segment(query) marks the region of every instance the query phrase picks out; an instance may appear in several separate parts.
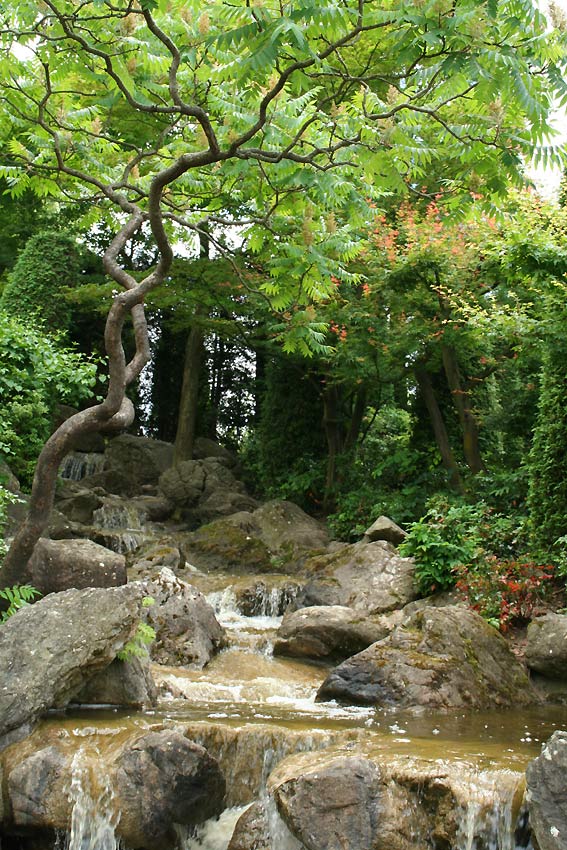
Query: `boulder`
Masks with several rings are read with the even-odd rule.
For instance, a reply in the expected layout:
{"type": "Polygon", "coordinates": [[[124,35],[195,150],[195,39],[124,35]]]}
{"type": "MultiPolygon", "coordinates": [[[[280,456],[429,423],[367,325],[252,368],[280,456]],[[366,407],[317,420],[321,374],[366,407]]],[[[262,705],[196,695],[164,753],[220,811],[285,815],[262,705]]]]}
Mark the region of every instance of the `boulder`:
{"type": "Polygon", "coordinates": [[[200,823],[221,812],[224,806],[225,782],[217,761],[202,747],[174,730],[146,733],[122,752],[115,763],[113,784],[116,790],[116,806],[121,815],[118,830],[127,846],[149,848],[174,847],[177,843],[176,824],[189,825],[200,823]]]}
{"type": "Polygon", "coordinates": [[[366,531],[363,538],[364,542],[386,541],[396,546],[403,542],[407,534],[402,528],[386,516],[380,516],[375,521],[366,531]]]}
{"type": "Polygon", "coordinates": [[[527,666],[533,671],[551,679],[567,680],[567,615],[553,613],[549,613],[544,616],[533,620],[528,627],[525,655],[527,666]]]}
{"type": "Polygon", "coordinates": [[[147,656],[133,657],[126,660],[115,659],[110,665],[89,679],[85,686],[73,699],[73,703],[85,705],[99,705],[145,709],[151,708],[157,704],[157,689],[150,670],[149,660],[147,656]]]}
{"type": "Polygon", "coordinates": [[[200,500],[197,508],[192,510],[190,518],[193,520],[193,524],[199,525],[210,522],[218,518],[232,515],[238,512],[246,511],[249,512],[254,511],[258,506],[257,501],[245,493],[223,489],[213,490],[209,495],[203,496],[200,500]]]}
{"type": "Polygon", "coordinates": [[[361,651],[388,634],[389,629],[378,620],[374,621],[348,607],[340,606],[319,606],[301,609],[285,614],[274,643],[273,654],[318,659],[343,660],[361,651]]]}
{"type": "Polygon", "coordinates": [[[232,452],[210,439],[202,437],[197,437],[194,443],[193,454],[193,459],[198,459],[215,458],[229,468],[237,467],[238,463],[238,459],[232,452]]]}
{"type": "Polygon", "coordinates": [[[8,464],[0,457],[0,486],[17,496],[21,491],[19,482],[15,475],[12,472],[8,464]]]}
{"type": "Polygon", "coordinates": [[[175,730],[167,730],[131,734],[98,751],[97,747],[78,748],[74,740],[51,736],[43,747],[31,751],[27,741],[14,753],[8,753],[4,765],[10,816],[4,826],[8,831],[29,830],[70,830],[73,819],[76,839],[82,847],[80,831],[83,825],[88,829],[98,826],[105,830],[109,840],[114,839],[113,826],[117,837],[129,848],[173,848],[177,845],[176,825],[193,826],[222,811],[226,783],[217,762],[205,749],[175,730]]]}
{"type": "Polygon", "coordinates": [[[173,461],[173,444],[145,437],[126,434],[109,439],[105,453],[106,461],[106,469],[119,472],[131,481],[136,490],[140,493],[142,485],[157,485],[160,477],[171,465],[173,461]]]}
{"type": "Polygon", "coordinates": [[[88,475],[80,481],[83,486],[93,490],[102,489],[105,493],[130,497],[137,495],[140,491],[140,487],[137,480],[130,476],[124,471],[117,469],[103,469],[88,475]]]}
{"type": "Polygon", "coordinates": [[[400,557],[391,545],[381,540],[371,543],[345,544],[329,554],[319,555],[309,559],[304,566],[308,580],[297,600],[298,606],[331,605],[347,606],[369,614],[381,614],[402,607],[418,597],[418,590],[415,578],[415,567],[413,559],[400,557]]]}
{"type": "Polygon", "coordinates": [[[535,836],[539,850],[566,850],[567,846],[567,731],[556,731],[542,749],[542,753],[528,765],[526,775],[530,825],[535,836]]]}
{"type": "Polygon", "coordinates": [[[273,555],[277,557],[285,563],[293,561],[307,553],[311,553],[317,550],[326,549],[329,542],[328,533],[324,525],[311,517],[290,501],[274,500],[264,504],[253,513],[253,519],[255,524],[259,529],[261,539],[273,555]]]}
{"type": "Polygon", "coordinates": [[[156,630],[156,638],[150,649],[151,659],[162,665],[204,667],[215,653],[226,645],[226,633],[215,617],[214,611],[200,591],[177,578],[169,568],[162,568],[157,578],[146,583],[147,594],[154,599],[154,604],[146,609],[147,622],[156,630]]]}
{"type": "Polygon", "coordinates": [[[150,579],[156,576],[162,567],[167,567],[174,571],[180,567],[182,559],[181,553],[177,547],[171,544],[170,538],[161,538],[141,546],[132,557],[132,562],[128,569],[129,579],[150,579]]]}
{"type": "Polygon", "coordinates": [[[78,693],[92,676],[109,665],[135,632],[140,616],[140,603],[143,592],[141,585],[128,585],[123,587],[103,589],[70,590],[49,596],[20,610],[3,625],[0,633],[0,737],[33,722],[48,709],[63,707],[78,693]]]}
{"type": "Polygon", "coordinates": [[[527,705],[539,702],[538,696],[504,638],[475,612],[456,606],[443,608],[428,608],[409,617],[387,637],[345,661],[331,672],[318,690],[317,700],[336,699],[348,703],[411,708],[420,707],[445,710],[452,708],[482,709],[527,705]]]}
{"type": "Polygon", "coordinates": [[[123,556],[87,539],[66,539],[54,540],[40,537],[27,568],[27,580],[44,595],[55,593],[72,588],[100,587],[104,588],[113,587],[125,584],[127,580],[125,560],[123,556]]]}
{"type": "Polygon", "coordinates": [[[367,759],[347,756],[328,761],[323,769],[308,770],[299,776],[286,774],[276,770],[279,778],[271,783],[279,813],[294,836],[309,850],[342,850],[348,848],[355,850],[374,850],[379,836],[379,824],[383,830],[382,800],[384,796],[380,768],[367,759]]]}
{"type": "Polygon", "coordinates": [[[201,500],[205,499],[215,492],[222,491],[245,494],[245,487],[222,462],[215,458],[209,458],[202,460],[188,460],[171,467],[160,476],[159,485],[161,492],[176,506],[192,508],[201,500]]]}

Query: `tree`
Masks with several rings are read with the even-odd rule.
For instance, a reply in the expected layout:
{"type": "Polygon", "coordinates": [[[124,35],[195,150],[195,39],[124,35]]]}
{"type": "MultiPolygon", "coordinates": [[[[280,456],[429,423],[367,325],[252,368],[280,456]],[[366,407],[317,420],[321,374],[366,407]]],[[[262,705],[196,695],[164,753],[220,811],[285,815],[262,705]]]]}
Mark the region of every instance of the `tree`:
{"type": "MultiPolygon", "coordinates": [[[[376,193],[413,189],[435,159],[461,163],[454,189],[471,178],[489,191],[501,190],[508,178],[518,179],[523,160],[545,138],[551,101],[565,96],[562,43],[546,29],[544,17],[526,0],[484,4],[471,0],[413,6],[332,0],[323,6],[309,0],[300,4],[210,2],[205,12],[197,0],[125,0],[76,3],[70,0],[7,1],[2,11],[1,93],[13,160],[0,170],[17,192],[29,188],[43,195],[59,194],[90,202],[90,221],[115,222],[116,233],[104,255],[105,268],[118,290],[109,308],[105,334],[109,376],[105,400],[71,417],[47,442],[37,465],[27,518],[15,538],[0,574],[0,584],[14,584],[31,553],[51,509],[57,466],[80,432],[124,427],[134,416],[124,390],[137,378],[149,355],[144,298],[167,279],[180,231],[197,234],[205,217],[215,226],[241,221],[249,247],[257,249],[268,237],[273,248],[262,289],[277,310],[295,300],[302,305],[328,291],[330,274],[349,276],[345,263],[359,251],[353,233],[366,214],[366,199],[376,193]],[[145,224],[150,228],[159,256],[155,267],[139,281],[119,263],[119,255],[145,224]],[[132,318],[137,351],[127,363],[120,337],[127,317],[132,318]]],[[[291,321],[287,346],[318,346],[318,331],[307,322],[291,321]]]]}

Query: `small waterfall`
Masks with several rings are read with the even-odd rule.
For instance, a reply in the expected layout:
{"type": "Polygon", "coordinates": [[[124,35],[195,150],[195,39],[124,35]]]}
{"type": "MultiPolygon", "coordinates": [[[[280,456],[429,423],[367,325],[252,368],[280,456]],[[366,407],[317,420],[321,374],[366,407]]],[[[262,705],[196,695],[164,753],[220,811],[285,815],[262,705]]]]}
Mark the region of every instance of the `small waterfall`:
{"type": "Polygon", "coordinates": [[[237,822],[248,806],[227,808],[217,817],[208,820],[193,830],[191,834],[180,835],[180,845],[183,850],[226,850],[237,822]]]}
{"type": "Polygon", "coordinates": [[[268,797],[265,803],[266,820],[271,850],[305,850],[305,846],[293,835],[279,814],[273,797],[268,797]]]}
{"type": "Polygon", "coordinates": [[[298,586],[292,585],[275,586],[269,587],[264,581],[258,581],[253,588],[253,594],[247,594],[246,603],[246,612],[248,615],[274,618],[282,616],[291,602],[295,600],[298,590],[298,586]]]}
{"type": "Polygon", "coordinates": [[[147,516],[144,510],[125,501],[119,501],[115,499],[107,499],[101,507],[93,512],[93,526],[99,531],[98,536],[103,544],[114,551],[124,554],[136,550],[144,542],[145,536],[144,526],[147,516]]]}
{"type": "Polygon", "coordinates": [[[515,834],[518,820],[521,814],[520,806],[523,795],[523,789],[517,775],[506,771],[478,773],[474,782],[469,783],[463,790],[467,797],[461,805],[456,850],[518,850],[515,834]]]}
{"type": "Polygon", "coordinates": [[[73,757],[70,783],[67,790],[67,796],[72,806],[71,825],[65,850],[117,850],[118,846],[115,830],[119,816],[113,809],[114,793],[101,761],[96,777],[96,787],[93,781],[92,766],[88,764],[84,749],[79,749],[73,757]]]}
{"type": "Polygon", "coordinates": [[[70,452],[63,460],[59,469],[59,474],[61,478],[78,481],[92,474],[102,471],[106,456],[102,453],[70,452]]]}

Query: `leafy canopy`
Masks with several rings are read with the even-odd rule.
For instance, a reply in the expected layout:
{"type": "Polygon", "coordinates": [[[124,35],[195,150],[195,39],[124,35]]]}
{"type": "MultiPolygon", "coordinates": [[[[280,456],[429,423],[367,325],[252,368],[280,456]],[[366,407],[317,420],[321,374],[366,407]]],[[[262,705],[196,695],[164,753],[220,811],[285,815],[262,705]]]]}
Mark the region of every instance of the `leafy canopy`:
{"type": "MultiPolygon", "coordinates": [[[[353,279],[348,266],[360,251],[358,229],[369,219],[368,200],[396,194],[437,191],[441,185],[461,207],[472,188],[490,195],[519,179],[525,157],[560,155],[548,144],[550,111],[554,100],[566,102],[564,37],[550,31],[541,13],[527,0],[425,0],[409,5],[399,0],[315,3],[238,0],[234,3],[164,0],[75,2],[68,0],[6,0],[0,30],[0,84],[4,109],[0,134],[8,139],[9,158],[0,168],[14,195],[28,191],[94,201],[87,219],[97,223],[113,209],[149,218],[155,236],[163,224],[170,237],[192,239],[207,218],[218,252],[226,251],[214,233],[239,222],[238,240],[261,257],[266,274],[258,287],[277,310],[327,297],[333,277],[353,279]]],[[[322,348],[322,329],[304,316],[283,322],[292,329],[290,348],[322,348]]]]}

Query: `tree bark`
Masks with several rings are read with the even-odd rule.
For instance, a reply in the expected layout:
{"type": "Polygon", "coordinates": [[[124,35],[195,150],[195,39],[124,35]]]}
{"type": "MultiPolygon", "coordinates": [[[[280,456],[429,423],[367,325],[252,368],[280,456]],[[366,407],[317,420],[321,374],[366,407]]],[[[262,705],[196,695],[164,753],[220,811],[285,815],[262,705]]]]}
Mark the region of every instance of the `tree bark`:
{"type": "Polygon", "coordinates": [[[337,482],[337,459],[343,449],[344,441],[344,435],[343,422],[340,413],[340,388],[335,385],[326,388],[323,394],[323,423],[326,436],[328,453],[323,507],[325,512],[329,513],[334,509],[335,497],[335,490],[337,482]]]}
{"type": "Polygon", "coordinates": [[[462,431],[463,449],[466,462],[473,474],[477,474],[485,468],[480,451],[478,425],[470,404],[470,394],[463,386],[455,350],[448,346],[443,346],[442,351],[443,366],[454,404],[458,414],[462,431]]]}
{"type": "Polygon", "coordinates": [[[430,376],[426,369],[422,367],[415,367],[416,379],[430,417],[431,424],[444,467],[447,469],[451,486],[457,491],[463,493],[464,489],[459,470],[452,451],[442,414],[437,402],[430,376]]]}

